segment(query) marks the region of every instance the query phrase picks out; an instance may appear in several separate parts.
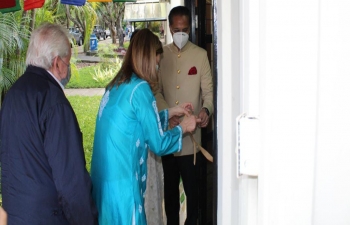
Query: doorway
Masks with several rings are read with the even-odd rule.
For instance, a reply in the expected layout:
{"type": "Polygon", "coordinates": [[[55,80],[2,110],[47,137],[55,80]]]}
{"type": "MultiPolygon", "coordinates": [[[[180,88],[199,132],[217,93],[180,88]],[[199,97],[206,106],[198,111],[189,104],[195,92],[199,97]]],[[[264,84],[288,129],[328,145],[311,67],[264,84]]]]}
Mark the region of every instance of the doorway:
{"type": "Polygon", "coordinates": [[[192,43],[194,43],[206,50],[208,54],[208,58],[212,69],[214,92],[214,111],[210,125],[206,128],[202,129],[202,146],[215,158],[213,163],[206,161],[202,165],[200,170],[199,211],[199,216],[198,220],[200,225],[210,225],[217,224],[216,219],[217,185],[217,162],[216,158],[217,152],[216,131],[215,127],[216,121],[216,73],[215,53],[214,48],[215,44],[213,41],[214,22],[213,17],[213,2],[210,0],[185,0],[184,3],[186,7],[190,9],[192,18],[191,25],[190,39],[192,43]]]}

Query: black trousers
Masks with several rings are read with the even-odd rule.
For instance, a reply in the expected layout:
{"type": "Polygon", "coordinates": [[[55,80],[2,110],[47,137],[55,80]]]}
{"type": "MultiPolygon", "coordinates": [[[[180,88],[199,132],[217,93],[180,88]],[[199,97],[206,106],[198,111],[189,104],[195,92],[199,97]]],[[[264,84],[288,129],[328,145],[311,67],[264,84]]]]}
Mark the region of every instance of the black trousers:
{"type": "Polygon", "coordinates": [[[179,186],[180,176],[181,176],[186,196],[186,201],[187,217],[184,225],[197,225],[198,211],[198,198],[199,168],[203,159],[203,155],[199,152],[196,156],[196,165],[193,164],[193,155],[175,157],[173,154],[162,157],[162,162],[164,173],[164,192],[165,210],[167,218],[167,225],[179,225],[179,217],[180,203],[179,186]]]}

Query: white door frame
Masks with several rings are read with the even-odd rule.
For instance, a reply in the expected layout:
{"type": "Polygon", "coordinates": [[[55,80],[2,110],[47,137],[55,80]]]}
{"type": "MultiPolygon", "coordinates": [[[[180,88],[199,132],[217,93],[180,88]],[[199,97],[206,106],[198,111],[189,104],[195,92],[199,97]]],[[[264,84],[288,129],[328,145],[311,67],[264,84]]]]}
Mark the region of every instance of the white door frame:
{"type": "Polygon", "coordinates": [[[240,57],[240,41],[239,0],[214,0],[214,22],[217,26],[214,30],[217,30],[216,36],[217,44],[217,91],[217,125],[216,123],[218,148],[217,157],[218,180],[217,183],[218,187],[217,206],[217,224],[223,224],[238,225],[238,210],[239,186],[235,176],[236,172],[235,153],[235,118],[239,115],[241,107],[241,98],[240,81],[240,72],[241,68],[240,57]]]}

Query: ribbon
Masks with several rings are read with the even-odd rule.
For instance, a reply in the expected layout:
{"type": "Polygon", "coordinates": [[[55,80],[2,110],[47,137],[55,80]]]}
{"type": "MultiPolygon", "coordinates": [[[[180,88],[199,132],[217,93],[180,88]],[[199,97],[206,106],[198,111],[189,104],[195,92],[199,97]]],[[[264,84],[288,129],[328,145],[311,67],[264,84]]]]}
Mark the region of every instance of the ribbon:
{"type": "Polygon", "coordinates": [[[210,154],[209,152],[196,142],[195,138],[194,138],[192,133],[190,133],[190,136],[193,143],[194,149],[194,166],[196,163],[196,149],[199,149],[208,161],[213,162],[213,158],[210,154]]]}

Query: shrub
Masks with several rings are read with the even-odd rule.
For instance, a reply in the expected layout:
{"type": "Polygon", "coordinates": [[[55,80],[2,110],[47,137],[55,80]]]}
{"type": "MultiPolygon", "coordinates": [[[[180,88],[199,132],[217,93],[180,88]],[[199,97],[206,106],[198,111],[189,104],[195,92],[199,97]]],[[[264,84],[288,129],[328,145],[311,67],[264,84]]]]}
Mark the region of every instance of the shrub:
{"type": "Polygon", "coordinates": [[[70,81],[67,85],[66,88],[104,88],[107,84],[109,82],[104,83],[100,83],[93,79],[94,69],[95,68],[99,66],[97,65],[93,65],[95,66],[90,66],[79,69],[79,73],[72,73],[72,76],[70,81]]]}
{"type": "Polygon", "coordinates": [[[116,58],[117,56],[115,49],[117,49],[116,45],[112,44],[106,44],[100,43],[102,44],[99,44],[97,53],[99,57],[102,61],[102,63],[109,63],[110,60],[108,59],[112,58],[116,58]]]}
{"type": "Polygon", "coordinates": [[[115,66],[111,66],[105,67],[102,65],[98,65],[100,66],[94,67],[93,79],[99,83],[107,83],[111,80],[112,80],[115,75],[116,75],[119,70],[120,66],[119,68],[115,66]]]}
{"type": "Polygon", "coordinates": [[[120,70],[122,62],[117,57],[115,63],[102,63],[98,65],[98,66],[94,68],[93,79],[98,82],[100,83],[104,83],[105,84],[112,80],[119,70],[120,70]]]}

